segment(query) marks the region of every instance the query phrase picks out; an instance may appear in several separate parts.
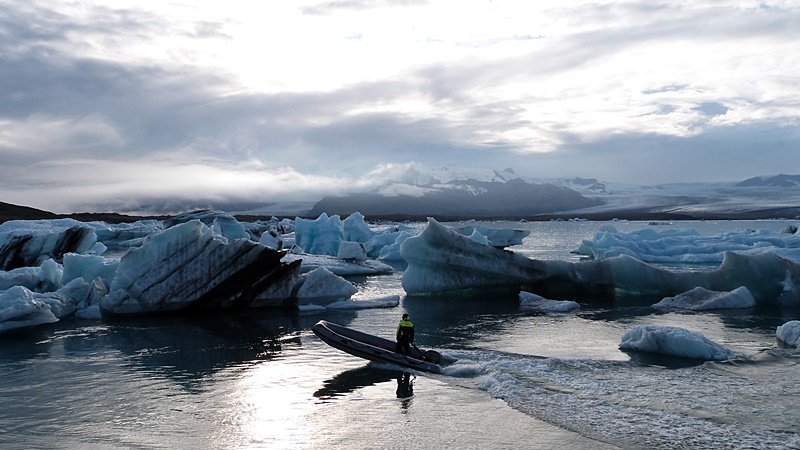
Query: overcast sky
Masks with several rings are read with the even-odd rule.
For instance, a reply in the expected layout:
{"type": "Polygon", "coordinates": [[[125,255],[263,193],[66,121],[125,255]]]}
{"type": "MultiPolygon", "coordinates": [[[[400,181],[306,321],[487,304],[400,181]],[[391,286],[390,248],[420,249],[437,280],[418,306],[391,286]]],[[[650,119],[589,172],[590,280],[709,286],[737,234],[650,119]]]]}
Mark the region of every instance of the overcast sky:
{"type": "Polygon", "coordinates": [[[582,176],[635,184],[738,180],[758,175],[800,172],[800,1],[496,1],[352,0],[314,1],[78,1],[0,0],[0,200],[62,212],[89,210],[136,211],[144,205],[235,199],[259,201],[311,199],[355,185],[368,187],[377,182],[370,174],[386,175],[411,163],[431,167],[453,164],[466,168],[514,168],[518,174],[543,178],[582,176]]]}

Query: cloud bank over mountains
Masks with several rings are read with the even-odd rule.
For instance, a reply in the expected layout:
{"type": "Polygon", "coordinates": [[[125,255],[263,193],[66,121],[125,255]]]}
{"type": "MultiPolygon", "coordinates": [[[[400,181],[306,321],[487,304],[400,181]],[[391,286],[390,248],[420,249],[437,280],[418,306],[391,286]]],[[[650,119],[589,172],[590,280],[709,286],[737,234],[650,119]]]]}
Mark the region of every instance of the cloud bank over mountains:
{"type": "Polygon", "coordinates": [[[532,177],[593,177],[626,183],[651,184],[674,182],[740,180],[758,175],[797,172],[800,110],[800,2],[535,2],[397,2],[307,1],[282,4],[195,2],[191,4],[92,1],[80,3],[10,0],[0,7],[0,200],[61,212],[102,209],[133,213],[148,205],[199,205],[216,201],[307,200],[374,187],[371,173],[411,163],[432,167],[455,164],[465,168],[510,167],[532,177]]]}

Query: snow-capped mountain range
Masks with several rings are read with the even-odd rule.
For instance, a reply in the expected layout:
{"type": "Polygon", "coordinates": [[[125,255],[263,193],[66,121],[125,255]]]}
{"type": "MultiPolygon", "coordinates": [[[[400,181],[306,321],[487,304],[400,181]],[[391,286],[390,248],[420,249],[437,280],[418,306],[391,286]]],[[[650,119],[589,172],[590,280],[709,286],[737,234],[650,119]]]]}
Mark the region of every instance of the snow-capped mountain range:
{"type": "Polygon", "coordinates": [[[560,178],[544,179],[521,176],[510,168],[499,170],[464,170],[449,166],[431,169],[407,166],[393,172],[381,171],[379,182],[370,190],[337,196],[329,196],[316,203],[309,213],[348,214],[357,210],[368,216],[407,216],[541,218],[559,218],[580,217],[602,219],[617,218],[800,218],[800,175],[780,175],[756,177],[741,181],[682,183],[645,186],[606,182],[593,178],[560,178]]]}
{"type": "MultiPolygon", "coordinates": [[[[423,219],[429,216],[440,218],[522,218],[533,220],[580,218],[603,220],[615,218],[640,219],[731,219],[800,218],[800,175],[779,175],[755,177],[740,181],[683,183],[644,186],[609,182],[594,178],[537,178],[522,176],[510,168],[493,170],[465,169],[454,166],[430,168],[409,164],[386,166],[366,174],[355,182],[342,194],[304,201],[261,201],[257,199],[236,203],[209,204],[204,207],[226,211],[238,216],[259,217],[316,217],[321,213],[347,215],[357,210],[369,218],[394,218],[423,219]]],[[[81,220],[132,221],[138,217],[109,213],[57,214],[0,202],[0,221],[27,218],[77,217],[81,220]]],[[[187,205],[187,210],[196,209],[198,205],[187,205]]]]}

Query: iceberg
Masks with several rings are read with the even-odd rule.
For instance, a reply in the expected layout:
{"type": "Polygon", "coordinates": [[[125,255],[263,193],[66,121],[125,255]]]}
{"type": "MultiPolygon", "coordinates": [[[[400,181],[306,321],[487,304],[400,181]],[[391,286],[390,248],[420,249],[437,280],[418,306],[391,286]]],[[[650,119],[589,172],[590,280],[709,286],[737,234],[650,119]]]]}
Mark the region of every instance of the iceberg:
{"type": "Polygon", "coordinates": [[[277,231],[273,230],[268,230],[263,232],[263,233],[258,240],[259,244],[263,245],[263,246],[277,250],[281,250],[284,246],[284,242],[281,236],[277,231]]]}
{"type": "Polygon", "coordinates": [[[284,306],[297,302],[289,296],[298,282],[299,262],[284,263],[280,261],[284,254],[245,239],[228,240],[215,234],[213,230],[199,220],[195,219],[167,229],[149,237],[141,247],[129,251],[121,258],[108,295],[102,299],[101,306],[104,313],[125,314],[180,310],[190,308],[225,308],[249,306],[284,306]]]}
{"type": "Polygon", "coordinates": [[[0,224],[0,270],[10,270],[21,267],[36,266],[49,258],[59,261],[65,253],[85,253],[94,249],[97,242],[97,236],[94,228],[84,223],[71,219],[54,219],[52,220],[12,220],[0,224]]]}
{"type": "Polygon", "coordinates": [[[389,265],[381,262],[369,259],[360,261],[356,260],[347,260],[332,256],[322,255],[312,255],[304,253],[297,247],[293,247],[292,252],[285,255],[282,260],[287,263],[297,261],[298,263],[302,262],[300,269],[300,273],[306,273],[321,267],[325,267],[336,275],[343,276],[360,276],[386,274],[394,273],[395,269],[389,265]],[[297,253],[293,253],[296,249],[297,253]]]}
{"type": "Polygon", "coordinates": [[[140,246],[146,237],[164,229],[163,222],[156,220],[143,220],[130,223],[108,224],[104,222],[88,222],[87,224],[93,227],[97,237],[97,241],[105,245],[108,251],[114,252],[140,246]]]}
{"type": "Polygon", "coordinates": [[[347,241],[341,241],[339,247],[337,257],[341,259],[356,261],[363,261],[368,259],[368,256],[362,244],[357,242],[347,241]]]}
{"type": "Polygon", "coordinates": [[[643,229],[625,233],[619,232],[611,225],[602,225],[591,240],[584,240],[577,250],[579,254],[600,260],[622,255],[629,255],[645,262],[658,263],[719,263],[723,261],[725,254],[732,251],[751,255],[774,251],[778,249],[793,250],[800,249],[800,235],[785,233],[777,233],[767,230],[749,230],[742,232],[723,233],[715,236],[703,236],[694,230],[688,229],[664,230],[643,229]]]}
{"type": "Polygon", "coordinates": [[[428,224],[420,235],[408,239],[401,245],[401,254],[409,264],[402,277],[402,285],[409,295],[462,294],[490,289],[525,290],[550,298],[571,295],[613,296],[619,293],[672,296],[700,287],[715,291],[731,291],[743,286],[747,288],[758,303],[800,305],[800,264],[770,252],[765,252],[748,255],[731,252],[726,252],[722,263],[716,270],[679,272],[656,267],[626,254],[606,259],[575,262],[533,260],[512,252],[482,245],[441,225],[430,218],[428,224]]]}
{"type": "Polygon", "coordinates": [[[470,236],[477,232],[480,235],[484,236],[488,241],[488,245],[500,248],[523,244],[523,239],[530,235],[530,230],[504,229],[500,229],[471,225],[453,229],[458,233],[466,236],[470,236]]]}
{"type": "Polygon", "coordinates": [[[718,292],[698,287],[673,297],[666,297],[651,307],[658,309],[684,309],[697,311],[719,309],[749,308],[755,306],[756,302],[752,295],[747,288],[742,286],[727,292],[718,292]]]}
{"type": "Polygon", "coordinates": [[[16,329],[35,327],[39,325],[57,322],[62,318],[76,316],[84,318],[99,318],[99,300],[103,293],[97,286],[88,284],[82,279],[76,279],[56,291],[40,293],[32,291],[23,286],[16,286],[0,293],[0,332],[16,329]]]}
{"type": "Polygon", "coordinates": [[[739,355],[726,347],[712,341],[701,334],[676,327],[653,325],[640,325],[632,328],[624,334],[619,345],[620,349],[625,350],[662,354],[679,357],[704,360],[722,361],[735,358],[739,355]]]}
{"type": "Polygon", "coordinates": [[[321,255],[337,256],[340,244],[344,239],[344,229],[343,224],[338,215],[329,216],[323,212],[317,219],[313,220],[298,218],[295,221],[295,244],[303,248],[306,253],[321,255]]]}
{"type": "Polygon", "coordinates": [[[402,286],[408,295],[424,295],[440,293],[460,293],[497,287],[514,288],[531,281],[544,278],[546,274],[545,263],[528,259],[520,255],[478,243],[466,236],[455,232],[429,217],[427,226],[420,235],[406,239],[401,246],[401,255],[408,265],[402,276],[402,286]]]}
{"type": "Polygon", "coordinates": [[[322,266],[308,273],[303,275],[299,288],[296,295],[298,300],[298,306],[304,306],[310,304],[324,306],[335,302],[347,300],[357,292],[357,288],[351,283],[322,266]]]}
{"type": "Polygon", "coordinates": [[[120,259],[108,258],[98,255],[81,255],[73,253],[64,254],[63,272],[61,283],[66,284],[77,278],[81,278],[87,282],[91,282],[99,277],[107,286],[111,284],[116,274],[120,259]]]}
{"type": "Polygon", "coordinates": [[[223,211],[211,210],[200,210],[176,215],[164,221],[164,228],[169,228],[175,225],[185,223],[194,220],[198,220],[213,230],[216,235],[223,236],[229,240],[244,239],[250,239],[250,235],[242,224],[231,215],[223,211]]]}
{"type": "Polygon", "coordinates": [[[384,308],[392,308],[399,305],[400,299],[399,295],[388,296],[370,299],[353,299],[337,301],[324,306],[316,304],[300,305],[299,308],[300,312],[305,315],[325,313],[330,310],[343,311],[384,308]]]}
{"type": "Polygon", "coordinates": [[[800,320],[792,320],[776,328],[776,337],[782,342],[788,345],[797,347],[800,343],[800,320]]]}
{"type": "Polygon", "coordinates": [[[24,287],[20,286],[16,286],[0,293],[0,331],[6,331],[21,328],[26,328],[38,325],[57,322],[59,320],[55,315],[49,305],[40,299],[36,298],[36,294],[24,287]]]}
{"type": "Polygon", "coordinates": [[[566,300],[550,300],[529,292],[521,291],[519,295],[520,305],[523,308],[545,313],[569,313],[577,310],[581,307],[577,302],[566,300]]]}
{"type": "Polygon", "coordinates": [[[401,254],[401,247],[403,242],[412,236],[407,231],[402,231],[397,233],[393,242],[389,245],[384,246],[380,251],[378,255],[378,260],[389,261],[405,261],[401,254]]]}
{"type": "Polygon", "coordinates": [[[35,292],[45,292],[54,291],[62,286],[63,269],[61,265],[53,260],[48,258],[37,267],[22,267],[8,271],[0,271],[0,291],[6,290],[16,286],[21,286],[35,292]]]}
{"type": "Polygon", "coordinates": [[[343,222],[343,236],[344,240],[360,243],[367,243],[375,234],[369,227],[365,220],[364,216],[359,212],[354,212],[347,217],[343,222]]]}

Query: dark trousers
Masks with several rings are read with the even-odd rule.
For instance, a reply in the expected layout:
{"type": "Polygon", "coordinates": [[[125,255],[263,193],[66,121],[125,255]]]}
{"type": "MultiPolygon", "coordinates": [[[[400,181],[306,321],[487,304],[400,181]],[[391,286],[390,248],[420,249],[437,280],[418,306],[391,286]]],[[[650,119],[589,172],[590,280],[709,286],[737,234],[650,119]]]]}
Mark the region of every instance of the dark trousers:
{"type": "Polygon", "coordinates": [[[396,352],[399,353],[409,356],[411,355],[410,346],[410,342],[406,341],[398,341],[396,345],[396,352]]]}

